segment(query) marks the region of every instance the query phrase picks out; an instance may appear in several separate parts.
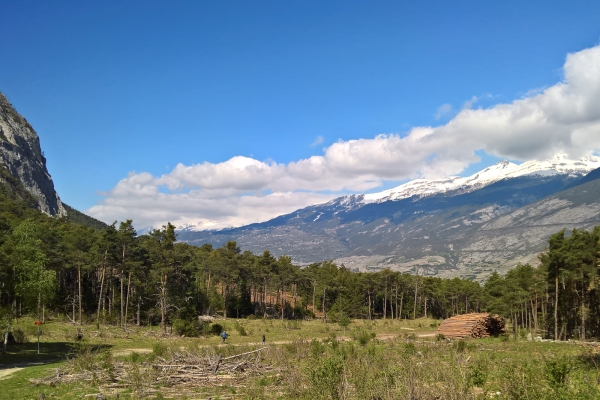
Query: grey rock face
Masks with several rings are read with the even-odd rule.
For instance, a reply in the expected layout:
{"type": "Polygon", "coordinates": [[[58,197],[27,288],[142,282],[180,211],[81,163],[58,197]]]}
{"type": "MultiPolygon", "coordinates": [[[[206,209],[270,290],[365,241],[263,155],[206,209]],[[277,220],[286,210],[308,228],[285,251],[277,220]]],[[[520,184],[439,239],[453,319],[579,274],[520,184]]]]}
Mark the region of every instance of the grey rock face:
{"type": "Polygon", "coordinates": [[[66,211],[56,191],[51,177],[46,168],[46,160],[42,153],[38,136],[27,120],[18,114],[4,95],[0,92],[0,160],[12,175],[20,180],[30,193],[37,197],[40,211],[52,216],[66,216],[66,211]]]}

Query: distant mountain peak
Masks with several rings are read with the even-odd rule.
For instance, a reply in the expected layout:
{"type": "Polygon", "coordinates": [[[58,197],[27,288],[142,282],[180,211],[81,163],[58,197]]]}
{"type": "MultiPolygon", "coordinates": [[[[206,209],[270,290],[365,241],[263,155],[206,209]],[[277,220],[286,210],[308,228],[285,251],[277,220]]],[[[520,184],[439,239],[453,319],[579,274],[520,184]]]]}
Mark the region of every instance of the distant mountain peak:
{"type": "Polygon", "coordinates": [[[375,193],[364,194],[364,203],[381,202],[392,200],[398,200],[415,196],[420,197],[452,191],[458,191],[463,194],[505,179],[533,175],[547,176],[561,174],[576,176],[585,174],[600,166],[600,157],[592,156],[587,156],[577,160],[570,160],[565,154],[557,153],[551,158],[543,161],[531,160],[518,165],[506,160],[501,161],[467,177],[452,176],[438,179],[416,179],[391,189],[375,193]]]}

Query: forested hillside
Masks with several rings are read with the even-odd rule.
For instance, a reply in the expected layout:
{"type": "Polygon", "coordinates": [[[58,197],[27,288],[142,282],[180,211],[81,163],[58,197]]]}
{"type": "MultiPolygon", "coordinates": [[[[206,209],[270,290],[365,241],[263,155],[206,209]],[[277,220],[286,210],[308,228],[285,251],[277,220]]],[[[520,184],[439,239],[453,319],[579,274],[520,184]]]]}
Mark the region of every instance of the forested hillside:
{"type": "Polygon", "coordinates": [[[267,249],[260,255],[241,251],[234,241],[218,248],[207,245],[199,247],[177,242],[174,226],[170,224],[139,237],[130,220],[98,230],[71,222],[64,218],[52,218],[32,208],[26,191],[21,193],[18,181],[13,188],[0,192],[0,303],[6,318],[30,314],[42,319],[49,314],[62,316],[77,324],[89,322],[118,325],[137,324],[160,324],[165,331],[169,325],[185,326],[188,333],[193,331],[198,315],[207,314],[238,318],[250,317],[291,319],[318,316],[329,322],[355,318],[413,319],[423,316],[438,318],[474,311],[490,311],[509,318],[516,329],[523,327],[546,329],[548,337],[575,338],[600,337],[600,294],[597,290],[600,227],[591,232],[574,230],[568,237],[563,230],[550,238],[548,250],[541,255],[542,266],[521,265],[502,276],[495,273],[482,285],[472,280],[425,277],[384,270],[368,273],[355,272],[329,261],[314,263],[305,268],[294,265],[286,255],[275,259],[267,249]]]}

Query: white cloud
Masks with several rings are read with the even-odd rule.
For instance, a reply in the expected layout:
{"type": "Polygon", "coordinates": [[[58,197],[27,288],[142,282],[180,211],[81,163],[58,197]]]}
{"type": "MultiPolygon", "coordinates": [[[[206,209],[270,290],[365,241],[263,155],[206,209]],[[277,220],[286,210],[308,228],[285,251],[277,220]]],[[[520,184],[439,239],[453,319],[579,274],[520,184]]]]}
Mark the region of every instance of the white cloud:
{"type": "Polygon", "coordinates": [[[323,143],[324,139],[322,135],[321,137],[320,134],[311,145],[311,147],[314,147],[322,143],[323,143]]]}
{"type": "Polygon", "coordinates": [[[477,103],[479,100],[478,96],[472,96],[472,98],[468,100],[463,103],[462,109],[471,109],[475,103],[477,103]]]}
{"type": "Polygon", "coordinates": [[[453,109],[452,105],[448,103],[445,103],[437,109],[435,116],[435,119],[438,120],[443,116],[446,115],[452,111],[453,109]]]}
{"type": "MultiPolygon", "coordinates": [[[[600,46],[567,55],[564,67],[564,79],[559,83],[507,104],[499,104],[489,108],[471,109],[478,99],[475,95],[451,121],[438,127],[416,127],[404,134],[387,134],[368,139],[340,140],[325,149],[324,154],[284,164],[265,162],[241,156],[219,163],[204,163],[187,166],[179,163],[170,173],[155,177],[148,173],[131,173],[117,184],[97,205],[88,210],[89,214],[105,221],[133,218],[136,226],[159,225],[169,220],[178,224],[217,221],[215,227],[244,224],[265,220],[313,203],[328,200],[334,196],[321,194],[317,191],[363,191],[379,186],[383,180],[399,180],[418,177],[441,177],[459,173],[470,164],[479,160],[475,152],[481,150],[492,155],[518,160],[547,158],[560,151],[574,158],[593,153],[600,147],[600,46]]],[[[443,105],[437,113],[448,109],[443,105]]]]}

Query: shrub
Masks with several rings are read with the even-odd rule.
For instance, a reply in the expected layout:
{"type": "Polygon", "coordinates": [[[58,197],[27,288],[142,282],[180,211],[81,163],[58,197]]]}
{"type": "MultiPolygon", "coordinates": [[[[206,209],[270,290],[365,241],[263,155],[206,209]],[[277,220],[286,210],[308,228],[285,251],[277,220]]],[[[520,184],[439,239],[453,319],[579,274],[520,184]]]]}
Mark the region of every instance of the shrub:
{"type": "Polygon", "coordinates": [[[214,335],[219,335],[223,332],[224,328],[221,324],[215,323],[210,326],[210,333],[214,335]]]}
{"type": "Polygon", "coordinates": [[[375,332],[368,332],[365,330],[361,329],[356,331],[352,335],[354,339],[358,341],[361,346],[366,346],[369,341],[374,338],[375,338],[375,332]]]}
{"type": "Polygon", "coordinates": [[[456,351],[459,352],[464,352],[467,348],[467,344],[464,340],[460,339],[456,344],[456,351]]]}
{"type": "Polygon", "coordinates": [[[141,363],[143,359],[143,357],[138,353],[134,351],[133,351],[128,358],[130,362],[135,363],[141,363]]]}
{"type": "Polygon", "coordinates": [[[158,357],[162,357],[166,354],[167,350],[168,350],[166,346],[160,342],[158,342],[153,345],[152,352],[153,355],[158,357]]]}
{"type": "Polygon", "coordinates": [[[445,340],[445,336],[444,335],[440,333],[440,334],[437,335],[436,338],[437,341],[443,341],[445,340]]]}
{"type": "Polygon", "coordinates": [[[200,330],[198,325],[194,322],[188,321],[181,319],[175,319],[173,322],[173,328],[178,335],[182,335],[192,337],[198,336],[200,330]]]}
{"type": "Polygon", "coordinates": [[[315,339],[314,338],[311,342],[310,347],[310,352],[311,356],[315,358],[319,358],[325,351],[324,345],[322,343],[315,339]]]}
{"type": "Polygon", "coordinates": [[[561,357],[553,359],[547,359],[544,366],[545,371],[545,375],[548,382],[553,388],[558,388],[564,386],[567,382],[568,377],[570,373],[573,368],[573,363],[571,359],[566,356],[561,357]]]}
{"type": "Polygon", "coordinates": [[[472,386],[483,387],[487,381],[487,377],[488,373],[486,368],[480,363],[470,366],[469,382],[472,386]]]}
{"type": "Polygon", "coordinates": [[[410,342],[408,343],[406,343],[403,354],[404,354],[405,357],[408,358],[416,354],[417,354],[417,349],[414,343],[410,342]]]}
{"type": "Polygon", "coordinates": [[[13,335],[14,340],[16,344],[22,344],[27,342],[28,340],[27,336],[24,331],[19,328],[15,328],[12,333],[13,335]]]}
{"type": "Polygon", "coordinates": [[[236,321],[234,325],[234,329],[237,331],[240,336],[246,336],[248,335],[244,327],[236,321]]]}
{"type": "Polygon", "coordinates": [[[312,390],[319,397],[323,396],[324,398],[338,399],[342,398],[342,378],[344,365],[341,359],[336,357],[332,358],[324,358],[308,371],[309,379],[312,385],[312,390]]]}

